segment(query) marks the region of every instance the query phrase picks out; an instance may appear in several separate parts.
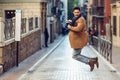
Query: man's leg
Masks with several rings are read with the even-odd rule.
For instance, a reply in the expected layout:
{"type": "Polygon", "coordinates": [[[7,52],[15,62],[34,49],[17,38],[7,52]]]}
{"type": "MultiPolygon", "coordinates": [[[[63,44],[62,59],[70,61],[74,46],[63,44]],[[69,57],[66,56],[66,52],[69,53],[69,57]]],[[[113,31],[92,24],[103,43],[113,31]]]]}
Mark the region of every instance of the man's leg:
{"type": "Polygon", "coordinates": [[[83,55],[81,55],[81,49],[73,49],[73,58],[84,63],[89,64],[89,66],[92,68],[89,70],[93,71],[94,68],[94,64],[96,64],[97,68],[99,67],[98,58],[90,58],[83,55]]]}
{"type": "Polygon", "coordinates": [[[84,63],[89,64],[89,62],[90,58],[83,55],[81,55],[81,49],[73,49],[73,58],[84,63]]]}

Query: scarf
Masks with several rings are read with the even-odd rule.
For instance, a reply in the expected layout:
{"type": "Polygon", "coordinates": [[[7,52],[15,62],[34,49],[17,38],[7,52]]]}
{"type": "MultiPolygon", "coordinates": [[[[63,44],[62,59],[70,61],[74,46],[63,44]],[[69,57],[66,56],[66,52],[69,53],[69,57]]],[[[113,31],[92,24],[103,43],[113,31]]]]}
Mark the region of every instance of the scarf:
{"type": "Polygon", "coordinates": [[[77,20],[81,17],[81,13],[78,17],[74,17],[72,18],[72,22],[68,24],[72,25],[70,26],[75,26],[76,19],[77,20]]]}

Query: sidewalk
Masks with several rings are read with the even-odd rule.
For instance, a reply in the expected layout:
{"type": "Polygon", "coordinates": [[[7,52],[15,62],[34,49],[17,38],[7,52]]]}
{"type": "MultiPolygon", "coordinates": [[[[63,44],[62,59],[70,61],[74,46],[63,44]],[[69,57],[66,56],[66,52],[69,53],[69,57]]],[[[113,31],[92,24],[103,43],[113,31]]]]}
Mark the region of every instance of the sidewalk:
{"type": "Polygon", "coordinates": [[[119,76],[118,72],[114,72],[114,67],[110,66],[112,65],[110,64],[96,51],[91,47],[93,46],[87,46],[83,49],[82,54],[83,54],[87,56],[93,57],[98,56],[100,65],[98,70],[95,66],[95,68],[93,72],[90,71],[90,69],[89,65],[87,65],[81,62],[77,61],[73,59],[72,59],[71,55],[72,57],[72,49],[70,47],[68,40],[68,38],[66,38],[47,58],[42,61],[43,62],[38,61],[37,66],[36,66],[31,69],[28,69],[31,71],[28,71],[19,78],[18,80],[120,80],[120,76],[119,76]]]}
{"type": "Polygon", "coordinates": [[[112,58],[113,62],[112,64],[120,73],[120,47],[113,47],[112,56],[113,60],[112,58]]]}
{"type": "Polygon", "coordinates": [[[49,47],[47,48],[43,48],[38,51],[34,54],[26,59],[20,63],[19,62],[19,67],[15,67],[4,73],[5,74],[0,75],[0,80],[17,80],[18,78],[19,77],[26,72],[31,68],[32,70],[31,66],[35,65],[37,61],[41,59],[41,60],[49,55],[49,53],[53,51],[64,39],[64,36],[59,36],[59,37],[55,39],[53,43],[48,44],[49,47]]]}

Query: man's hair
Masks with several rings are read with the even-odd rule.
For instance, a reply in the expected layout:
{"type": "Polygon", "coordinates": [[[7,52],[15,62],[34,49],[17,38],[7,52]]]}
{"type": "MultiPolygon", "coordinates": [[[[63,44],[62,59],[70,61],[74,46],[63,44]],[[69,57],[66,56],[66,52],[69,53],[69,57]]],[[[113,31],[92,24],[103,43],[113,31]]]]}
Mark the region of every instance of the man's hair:
{"type": "Polygon", "coordinates": [[[79,7],[75,7],[74,6],[73,11],[75,10],[79,10],[80,12],[80,8],[79,7]]]}

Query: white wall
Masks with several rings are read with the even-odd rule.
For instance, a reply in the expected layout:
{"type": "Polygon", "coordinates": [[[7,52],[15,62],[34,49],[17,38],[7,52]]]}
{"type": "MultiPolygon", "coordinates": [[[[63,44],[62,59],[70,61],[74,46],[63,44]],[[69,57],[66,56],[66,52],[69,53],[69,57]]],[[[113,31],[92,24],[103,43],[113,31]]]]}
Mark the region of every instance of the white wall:
{"type": "MultiPolygon", "coordinates": [[[[117,31],[116,29],[117,35],[115,36],[116,35],[112,35],[112,41],[113,39],[112,43],[113,41],[113,46],[120,47],[120,27],[119,29],[120,23],[120,5],[118,1],[116,4],[116,7],[112,7],[113,5],[112,3],[111,8],[111,13],[112,11],[111,16],[111,26],[113,27],[113,16],[116,16],[116,20],[117,22],[116,27],[117,25],[117,31]]],[[[113,30],[113,28],[111,29],[113,30]]]]}

